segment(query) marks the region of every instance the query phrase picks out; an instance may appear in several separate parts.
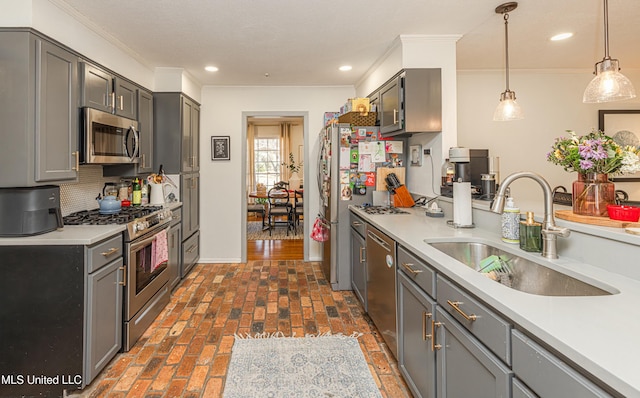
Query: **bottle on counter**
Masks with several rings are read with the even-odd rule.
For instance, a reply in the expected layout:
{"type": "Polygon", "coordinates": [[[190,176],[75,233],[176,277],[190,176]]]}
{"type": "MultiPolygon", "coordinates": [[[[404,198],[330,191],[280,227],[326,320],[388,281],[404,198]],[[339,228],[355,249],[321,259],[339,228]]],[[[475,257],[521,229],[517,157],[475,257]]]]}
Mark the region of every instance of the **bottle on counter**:
{"type": "Polygon", "coordinates": [[[534,212],[526,212],[526,220],[520,221],[519,236],[520,248],[529,252],[542,252],[542,237],[541,232],[542,228],[542,224],[534,220],[534,212]]]}
{"type": "Polygon", "coordinates": [[[132,204],[133,206],[137,206],[141,205],[141,186],[140,181],[137,177],[133,180],[132,187],[132,204]]]}
{"type": "Polygon", "coordinates": [[[520,210],[515,205],[513,197],[508,197],[501,218],[502,240],[507,243],[519,244],[519,232],[520,210]]]}
{"type": "Polygon", "coordinates": [[[455,175],[455,168],[453,164],[448,160],[450,159],[445,159],[445,161],[442,168],[442,186],[451,185],[453,184],[455,175]]]}
{"type": "Polygon", "coordinates": [[[148,205],[149,201],[149,194],[148,196],[149,188],[146,179],[142,179],[141,194],[141,205],[143,206],[148,205]]]}

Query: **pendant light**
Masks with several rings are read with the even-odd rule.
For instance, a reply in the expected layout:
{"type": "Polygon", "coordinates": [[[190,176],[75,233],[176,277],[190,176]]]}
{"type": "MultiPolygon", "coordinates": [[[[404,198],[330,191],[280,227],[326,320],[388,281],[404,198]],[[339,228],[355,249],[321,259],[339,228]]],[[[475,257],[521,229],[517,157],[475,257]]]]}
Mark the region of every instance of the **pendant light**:
{"type": "Polygon", "coordinates": [[[518,4],[517,2],[507,2],[496,7],[495,12],[503,15],[505,27],[505,64],[506,86],[506,90],[500,94],[500,101],[494,113],[493,120],[496,121],[506,121],[523,119],[524,115],[520,107],[517,103],[515,93],[509,89],[509,64],[508,41],[508,23],[509,13],[517,8],[518,4]]]}
{"type": "Polygon", "coordinates": [[[584,103],[597,103],[610,102],[630,99],[636,97],[635,89],[629,79],[619,72],[619,60],[610,58],[609,51],[608,22],[608,0],[604,0],[604,33],[605,55],[603,60],[595,64],[595,76],[584,91],[583,100],[584,103]]]}

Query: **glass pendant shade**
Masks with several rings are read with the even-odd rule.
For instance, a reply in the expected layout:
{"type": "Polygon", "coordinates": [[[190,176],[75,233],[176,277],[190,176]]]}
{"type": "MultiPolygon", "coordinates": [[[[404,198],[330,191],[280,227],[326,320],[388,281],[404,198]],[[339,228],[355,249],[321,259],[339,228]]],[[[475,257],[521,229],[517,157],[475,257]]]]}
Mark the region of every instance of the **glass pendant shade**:
{"type": "Polygon", "coordinates": [[[523,119],[524,115],[522,109],[516,101],[515,92],[507,90],[501,94],[500,101],[494,113],[493,118],[494,121],[507,121],[523,119]]]}
{"type": "Polygon", "coordinates": [[[618,59],[606,59],[596,64],[596,75],[589,84],[585,90],[583,96],[583,103],[598,103],[618,101],[630,99],[636,97],[635,90],[630,80],[619,71],[618,59]]]}

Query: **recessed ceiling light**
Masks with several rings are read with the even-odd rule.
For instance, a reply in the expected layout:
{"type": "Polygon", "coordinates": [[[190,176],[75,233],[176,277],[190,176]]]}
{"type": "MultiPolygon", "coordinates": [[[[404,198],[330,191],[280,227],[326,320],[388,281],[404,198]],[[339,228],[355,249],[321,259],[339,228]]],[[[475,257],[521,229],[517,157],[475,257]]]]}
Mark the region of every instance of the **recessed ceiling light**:
{"type": "Polygon", "coordinates": [[[555,35],[550,38],[551,41],[558,41],[567,39],[573,36],[573,33],[567,32],[566,33],[562,33],[555,35]]]}
{"type": "Polygon", "coordinates": [[[342,65],[344,66],[340,66],[339,69],[341,71],[348,71],[352,70],[352,66],[348,65],[342,65]]]}
{"type": "Polygon", "coordinates": [[[205,69],[206,71],[211,72],[217,72],[219,69],[217,67],[213,66],[206,66],[205,69]]]}

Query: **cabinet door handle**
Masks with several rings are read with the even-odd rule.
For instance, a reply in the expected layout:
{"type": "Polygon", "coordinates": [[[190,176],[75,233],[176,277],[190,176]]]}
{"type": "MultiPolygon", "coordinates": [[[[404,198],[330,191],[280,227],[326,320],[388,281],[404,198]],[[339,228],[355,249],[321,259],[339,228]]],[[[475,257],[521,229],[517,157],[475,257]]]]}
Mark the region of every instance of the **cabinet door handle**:
{"type": "Polygon", "coordinates": [[[397,109],[394,109],[393,112],[393,124],[397,124],[398,122],[398,118],[397,120],[398,113],[397,109]]]}
{"type": "Polygon", "coordinates": [[[403,268],[404,268],[413,275],[415,276],[416,275],[423,272],[423,270],[417,270],[412,268],[412,266],[415,264],[411,263],[402,263],[403,268]]]}
{"type": "Polygon", "coordinates": [[[433,334],[427,334],[427,325],[428,319],[430,319],[432,315],[432,313],[424,311],[423,310],[422,325],[422,329],[423,341],[425,341],[432,338],[433,334]]]}
{"type": "Polygon", "coordinates": [[[431,341],[431,345],[432,351],[439,350],[440,350],[442,346],[440,344],[436,344],[435,340],[435,327],[439,327],[443,324],[440,322],[435,322],[433,319],[431,322],[431,337],[432,335],[431,341]]]}
{"type": "Polygon", "coordinates": [[[111,95],[111,107],[114,112],[116,109],[116,103],[115,92],[112,92],[111,95]]]}
{"type": "Polygon", "coordinates": [[[462,302],[456,301],[447,300],[447,302],[451,307],[468,321],[472,322],[476,320],[477,316],[473,314],[469,315],[466,314],[459,306],[463,304],[462,302]]]}
{"type": "Polygon", "coordinates": [[[359,250],[359,257],[360,263],[364,263],[366,259],[363,255],[366,249],[365,247],[360,247],[359,250]]]}
{"type": "Polygon", "coordinates": [[[119,267],[119,270],[121,270],[123,274],[122,282],[121,280],[119,283],[119,284],[123,286],[127,286],[126,279],[127,274],[126,271],[126,266],[122,266],[124,267],[119,267]]]}
{"type": "Polygon", "coordinates": [[[140,167],[145,168],[146,168],[146,157],[144,152],[141,157],[142,157],[142,166],[140,167]]]}
{"type": "Polygon", "coordinates": [[[75,166],[71,169],[77,172],[79,172],[79,166],[80,162],[79,157],[79,151],[74,151],[73,153],[72,151],[72,156],[76,157],[75,158],[75,166]]]}
{"type": "Polygon", "coordinates": [[[112,247],[114,248],[111,248],[105,252],[101,252],[101,256],[102,255],[106,257],[115,253],[118,251],[118,248],[112,247]]]}
{"type": "Polygon", "coordinates": [[[123,95],[120,95],[119,98],[120,106],[120,110],[124,110],[123,103],[123,95]]]}

